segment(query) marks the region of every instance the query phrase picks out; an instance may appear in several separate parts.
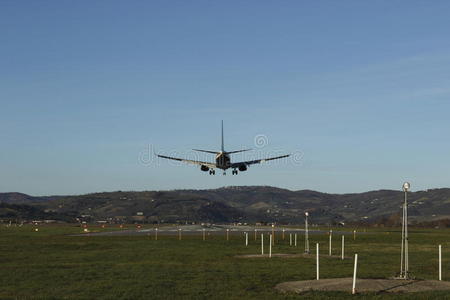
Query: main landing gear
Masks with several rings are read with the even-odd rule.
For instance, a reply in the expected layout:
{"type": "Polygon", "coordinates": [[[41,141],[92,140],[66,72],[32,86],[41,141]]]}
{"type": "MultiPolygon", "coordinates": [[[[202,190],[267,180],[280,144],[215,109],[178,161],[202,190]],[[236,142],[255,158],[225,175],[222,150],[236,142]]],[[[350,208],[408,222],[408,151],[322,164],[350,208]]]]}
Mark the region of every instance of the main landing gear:
{"type": "Polygon", "coordinates": [[[210,170],[209,173],[211,175],[215,175],[215,170],[210,170]]]}
{"type": "Polygon", "coordinates": [[[238,173],[238,172],[235,168],[232,172],[232,175],[237,175],[238,173]]]}

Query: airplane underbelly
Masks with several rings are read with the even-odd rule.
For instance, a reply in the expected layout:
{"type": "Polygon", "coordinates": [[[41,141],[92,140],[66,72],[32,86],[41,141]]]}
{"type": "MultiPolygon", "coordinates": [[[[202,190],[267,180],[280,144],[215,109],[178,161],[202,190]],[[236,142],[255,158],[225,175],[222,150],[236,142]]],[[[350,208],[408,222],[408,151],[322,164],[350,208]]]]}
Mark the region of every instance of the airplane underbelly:
{"type": "Polygon", "coordinates": [[[230,158],[228,156],[224,155],[217,157],[216,162],[217,167],[221,169],[225,169],[230,168],[230,158]]]}

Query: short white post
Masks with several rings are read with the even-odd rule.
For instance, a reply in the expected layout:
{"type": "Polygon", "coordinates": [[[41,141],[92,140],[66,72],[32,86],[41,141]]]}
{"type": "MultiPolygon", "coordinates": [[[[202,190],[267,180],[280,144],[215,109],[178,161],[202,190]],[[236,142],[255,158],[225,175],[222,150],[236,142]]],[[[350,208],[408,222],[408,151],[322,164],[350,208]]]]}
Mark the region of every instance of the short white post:
{"type": "Polygon", "coordinates": [[[158,240],[158,228],[155,228],[155,240],[158,240]]]}
{"type": "Polygon", "coordinates": [[[356,230],[354,230],[353,233],[353,238],[355,241],[356,237],[356,230]]]}
{"type": "Polygon", "coordinates": [[[316,280],[319,280],[319,243],[316,243],[316,280]]]}
{"type": "Polygon", "coordinates": [[[181,228],[178,229],[179,233],[179,240],[183,239],[181,237],[181,228]]]}
{"type": "Polygon", "coordinates": [[[294,244],[296,248],[297,246],[297,234],[295,234],[295,239],[294,237],[295,243],[294,244]]]}
{"type": "Polygon", "coordinates": [[[264,255],[264,234],[261,234],[261,255],[264,255]]]}
{"type": "Polygon", "coordinates": [[[329,256],[333,255],[332,254],[332,244],[331,246],[332,240],[332,230],[330,230],[329,235],[329,256]]]}
{"type": "Polygon", "coordinates": [[[356,294],[356,280],[357,266],[358,258],[358,254],[355,254],[354,267],[353,277],[352,294],[356,294]]]}
{"type": "Polygon", "coordinates": [[[439,281],[442,281],[442,247],[443,246],[439,245],[439,281]]]}
{"type": "Polygon", "coordinates": [[[341,259],[344,260],[344,251],[345,241],[345,237],[346,236],[342,235],[342,239],[341,250],[341,259]]]}
{"type": "Polygon", "coordinates": [[[273,257],[272,256],[272,247],[273,237],[274,236],[270,235],[269,250],[269,258],[273,257]]]}
{"type": "Polygon", "coordinates": [[[289,234],[290,240],[290,246],[292,246],[292,233],[289,234]]]}
{"type": "Polygon", "coordinates": [[[205,236],[205,229],[203,229],[203,240],[204,242],[206,237],[205,236]]]}
{"type": "Polygon", "coordinates": [[[249,233],[245,232],[245,245],[248,246],[248,234],[249,233]]]}
{"type": "Polygon", "coordinates": [[[285,230],[283,227],[282,232],[282,240],[285,240],[285,230]]]}
{"type": "Polygon", "coordinates": [[[229,241],[229,229],[226,229],[226,240],[229,241]]]}

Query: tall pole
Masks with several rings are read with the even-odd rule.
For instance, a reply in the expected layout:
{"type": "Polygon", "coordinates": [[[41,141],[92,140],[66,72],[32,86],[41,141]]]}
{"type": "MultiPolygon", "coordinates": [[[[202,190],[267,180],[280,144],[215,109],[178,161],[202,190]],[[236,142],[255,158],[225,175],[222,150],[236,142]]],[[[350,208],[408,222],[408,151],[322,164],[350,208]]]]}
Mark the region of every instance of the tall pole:
{"type": "Polygon", "coordinates": [[[401,263],[400,267],[401,267],[400,273],[400,277],[403,277],[404,275],[403,262],[404,264],[404,240],[405,242],[404,235],[404,231],[405,211],[405,207],[403,203],[402,208],[402,232],[401,249],[401,263]]]}
{"type": "Polygon", "coordinates": [[[305,253],[309,254],[310,250],[309,249],[309,242],[308,223],[308,219],[309,213],[307,212],[305,212],[305,253]]]}
{"type": "Polygon", "coordinates": [[[400,278],[405,279],[409,279],[409,256],[408,233],[408,227],[407,196],[408,190],[410,189],[410,185],[407,181],[403,184],[404,198],[403,209],[402,228],[402,232],[401,255],[401,265],[400,278]]]}
{"type": "Polygon", "coordinates": [[[271,245],[274,245],[275,241],[274,242],[275,238],[275,234],[274,229],[275,225],[273,223],[272,226],[272,240],[271,245]]]}
{"type": "Polygon", "coordinates": [[[408,213],[407,194],[407,190],[405,190],[405,277],[408,277],[409,269],[409,254],[408,235],[408,213]]]}

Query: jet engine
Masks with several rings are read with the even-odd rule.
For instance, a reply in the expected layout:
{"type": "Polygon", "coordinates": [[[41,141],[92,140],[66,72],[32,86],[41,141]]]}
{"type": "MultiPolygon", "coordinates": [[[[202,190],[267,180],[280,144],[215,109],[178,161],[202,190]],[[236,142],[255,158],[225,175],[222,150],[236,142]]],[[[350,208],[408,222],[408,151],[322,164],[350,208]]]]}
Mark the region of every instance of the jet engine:
{"type": "Polygon", "coordinates": [[[247,166],[246,165],[243,165],[239,166],[239,171],[242,171],[240,172],[245,171],[247,170],[247,166]]]}
{"type": "Polygon", "coordinates": [[[209,172],[209,167],[205,166],[206,165],[201,165],[201,171],[207,172],[208,170],[209,172]]]}

